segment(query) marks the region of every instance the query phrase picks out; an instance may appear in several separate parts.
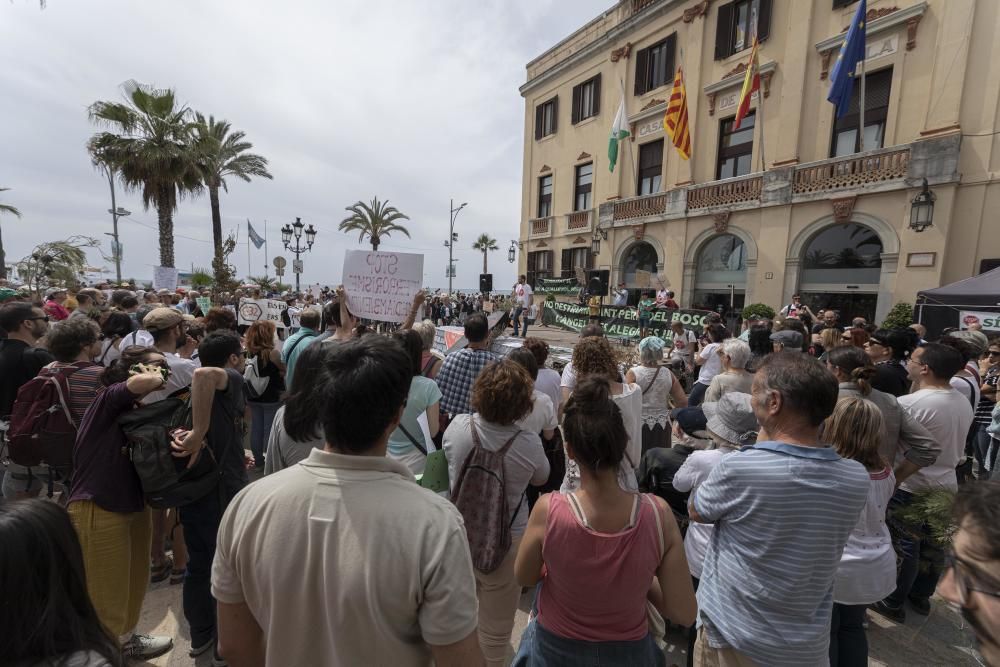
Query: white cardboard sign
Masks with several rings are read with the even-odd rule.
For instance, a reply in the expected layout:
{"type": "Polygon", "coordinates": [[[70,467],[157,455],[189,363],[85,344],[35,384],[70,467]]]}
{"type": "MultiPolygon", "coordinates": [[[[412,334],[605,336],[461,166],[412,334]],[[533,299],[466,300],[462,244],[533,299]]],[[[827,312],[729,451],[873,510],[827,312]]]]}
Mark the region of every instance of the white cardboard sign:
{"type": "Polygon", "coordinates": [[[345,255],[343,282],[348,298],[349,309],[356,317],[379,321],[399,323],[404,321],[409,313],[414,295],[422,288],[423,268],[423,254],[348,250],[345,255]]]}
{"type": "Polygon", "coordinates": [[[279,330],[285,328],[280,313],[287,308],[286,303],[281,300],[240,298],[240,307],[237,312],[238,318],[238,325],[250,325],[259,320],[273,321],[279,330]]]}
{"type": "Polygon", "coordinates": [[[164,289],[175,291],[178,284],[178,269],[171,267],[154,266],[153,289],[157,290],[164,289]]]}

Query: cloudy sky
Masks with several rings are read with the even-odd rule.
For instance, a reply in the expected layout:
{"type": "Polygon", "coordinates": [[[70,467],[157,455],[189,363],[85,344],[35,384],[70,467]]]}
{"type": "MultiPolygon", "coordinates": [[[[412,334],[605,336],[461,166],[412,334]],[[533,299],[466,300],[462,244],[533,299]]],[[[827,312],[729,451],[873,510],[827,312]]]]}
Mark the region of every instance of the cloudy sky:
{"type": "MultiPolygon", "coordinates": [[[[274,181],[233,182],[221,200],[224,231],[240,227],[234,261],[241,275],[247,275],[246,218],[262,233],[267,220],[270,257],[281,252],[279,227],[297,216],[319,229],[316,246],[306,258],[303,282],[338,283],[345,249],[358,248],[357,237],[335,231],[346,205],[378,195],[409,215],[412,240],[394,236],[381,248],[424,253],[425,285],[446,286],[448,199],[469,203],[457,219],[457,289],[477,286],[482,256],[468,246],[484,231],[495,237],[501,249],[489,255],[496,285],[510,283],[515,270],[506,260],[506,249],[518,233],[524,104],[516,88],[525,81],[525,63],[613,4],[614,0],[283,0],[49,0],[43,11],[36,0],[10,0],[0,3],[0,187],[12,188],[0,197],[21,209],[23,219],[3,218],[3,241],[9,261],[24,257],[36,243],[82,234],[99,238],[110,253],[110,197],[106,180],[93,169],[83,146],[96,128],[88,122],[86,107],[96,100],[121,100],[120,84],[128,79],[175,89],[180,100],[195,110],[231,121],[269,161],[274,181]]],[[[158,260],[155,210],[144,211],[137,194],[118,192],[118,203],[134,213],[120,223],[125,277],[149,279],[158,260]]],[[[174,216],[177,264],[182,269],[211,265],[211,227],[208,197],[183,200],[174,216]]],[[[263,274],[265,253],[253,250],[251,274],[263,274]]],[[[91,264],[114,270],[94,252],[91,264]]]]}

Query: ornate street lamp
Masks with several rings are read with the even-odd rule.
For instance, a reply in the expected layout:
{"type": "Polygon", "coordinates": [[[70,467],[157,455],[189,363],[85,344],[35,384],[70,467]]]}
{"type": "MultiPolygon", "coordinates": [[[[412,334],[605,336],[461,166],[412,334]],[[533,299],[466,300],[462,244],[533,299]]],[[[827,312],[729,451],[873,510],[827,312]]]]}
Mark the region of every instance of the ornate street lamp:
{"type": "Polygon", "coordinates": [[[593,234],[592,239],[591,251],[593,255],[598,255],[600,252],[600,246],[601,240],[607,240],[608,236],[607,230],[597,227],[596,227],[593,234]]]}
{"type": "Polygon", "coordinates": [[[283,226],[281,230],[283,244],[286,249],[295,254],[295,262],[293,266],[293,270],[295,274],[295,286],[296,292],[300,292],[300,270],[295,269],[301,269],[300,256],[301,254],[310,250],[314,243],[317,232],[311,224],[306,228],[305,224],[297,217],[294,223],[283,226]],[[304,227],[305,229],[306,245],[302,247],[301,242],[304,227]],[[294,235],[294,245],[290,244],[294,235]]]}
{"type": "Polygon", "coordinates": [[[508,250],[508,259],[509,263],[515,263],[516,259],[517,247],[517,241],[512,240],[510,246],[508,250]]]}
{"type": "Polygon", "coordinates": [[[911,207],[910,228],[916,232],[921,232],[933,224],[933,212],[936,199],[936,195],[929,190],[926,177],[923,181],[922,190],[914,198],[911,203],[911,207]]]}

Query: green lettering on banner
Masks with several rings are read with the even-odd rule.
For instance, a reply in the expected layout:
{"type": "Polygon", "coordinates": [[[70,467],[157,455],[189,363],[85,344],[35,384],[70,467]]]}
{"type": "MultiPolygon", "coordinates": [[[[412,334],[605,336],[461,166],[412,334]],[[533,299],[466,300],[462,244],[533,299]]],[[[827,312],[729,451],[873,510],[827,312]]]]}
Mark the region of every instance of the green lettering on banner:
{"type": "MultiPolygon", "coordinates": [[[[705,321],[712,312],[699,310],[670,310],[658,309],[654,313],[648,328],[648,334],[658,336],[667,341],[672,340],[671,322],[678,321],[698,335],[702,333],[705,321]]],[[[551,325],[579,333],[589,322],[589,307],[576,304],[556,301],[546,303],[543,312],[543,322],[547,325],[551,325]]],[[[636,307],[603,306],[601,310],[601,322],[608,336],[615,337],[637,338],[639,334],[637,311],[636,307]]]]}

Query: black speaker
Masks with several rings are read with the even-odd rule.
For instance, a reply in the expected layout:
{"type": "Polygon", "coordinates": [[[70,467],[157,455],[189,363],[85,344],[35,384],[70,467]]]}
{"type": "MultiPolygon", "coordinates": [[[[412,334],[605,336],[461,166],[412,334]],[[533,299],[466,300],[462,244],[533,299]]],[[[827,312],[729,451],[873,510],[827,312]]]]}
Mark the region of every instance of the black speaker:
{"type": "Polygon", "coordinates": [[[588,291],[591,296],[609,296],[609,290],[610,272],[607,268],[600,270],[587,270],[588,291]]]}
{"type": "Polygon", "coordinates": [[[487,293],[492,292],[493,286],[492,274],[480,274],[479,283],[479,291],[482,293],[487,293]]]}

